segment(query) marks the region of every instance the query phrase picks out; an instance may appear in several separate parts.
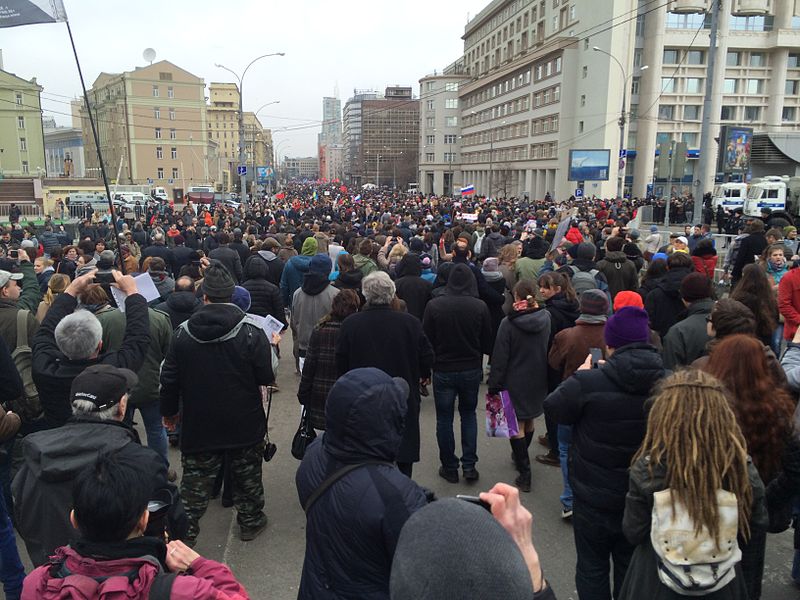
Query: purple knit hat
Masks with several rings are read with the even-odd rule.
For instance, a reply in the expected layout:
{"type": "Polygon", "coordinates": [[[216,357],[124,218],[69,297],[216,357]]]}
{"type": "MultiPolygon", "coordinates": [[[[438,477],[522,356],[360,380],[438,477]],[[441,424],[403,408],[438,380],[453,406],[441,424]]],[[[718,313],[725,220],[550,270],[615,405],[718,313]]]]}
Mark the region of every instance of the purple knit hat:
{"type": "Polygon", "coordinates": [[[650,335],[648,314],[645,310],[634,307],[624,307],[608,319],[604,331],[605,342],[608,347],[616,349],[633,343],[648,343],[650,335]]]}

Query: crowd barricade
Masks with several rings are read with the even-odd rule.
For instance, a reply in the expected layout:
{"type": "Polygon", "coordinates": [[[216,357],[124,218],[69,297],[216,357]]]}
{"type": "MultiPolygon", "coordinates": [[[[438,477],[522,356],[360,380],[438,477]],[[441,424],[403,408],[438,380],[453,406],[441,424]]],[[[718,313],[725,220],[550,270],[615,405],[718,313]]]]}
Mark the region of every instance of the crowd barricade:
{"type": "MultiPolygon", "coordinates": [[[[43,219],[42,209],[39,205],[18,203],[16,206],[20,209],[21,212],[20,221],[29,221],[43,219]]],[[[11,206],[10,203],[2,203],[0,206],[0,220],[8,220],[11,206]]]]}

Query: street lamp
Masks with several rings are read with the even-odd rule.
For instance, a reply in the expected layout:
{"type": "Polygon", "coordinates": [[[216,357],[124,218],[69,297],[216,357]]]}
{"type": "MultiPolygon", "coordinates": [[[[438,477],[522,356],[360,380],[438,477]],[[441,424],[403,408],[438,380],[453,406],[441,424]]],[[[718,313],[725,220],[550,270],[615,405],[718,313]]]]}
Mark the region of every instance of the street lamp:
{"type": "MultiPolygon", "coordinates": [[[[239,168],[244,167],[246,163],[244,145],[244,127],[243,104],[243,80],[250,67],[257,61],[267,57],[276,56],[285,56],[284,52],[276,52],[263,55],[252,60],[245,68],[241,76],[231,69],[220,64],[215,64],[216,67],[227,71],[234,75],[239,83],[239,106],[238,110],[239,130],[239,168]]],[[[242,196],[242,200],[247,206],[246,181],[246,174],[240,173],[240,192],[242,196]]]]}
{"type": "MultiPolygon", "coordinates": [[[[617,183],[617,198],[622,199],[624,192],[624,177],[625,177],[622,152],[625,146],[625,127],[627,120],[627,110],[626,105],[628,89],[628,82],[633,73],[629,77],[621,62],[614,56],[608,52],[596,46],[593,46],[593,51],[599,52],[608,56],[618,65],[622,73],[623,79],[623,84],[622,105],[620,117],[618,121],[620,133],[619,144],[619,157],[617,183]]],[[[648,69],[649,65],[645,65],[639,68],[640,72],[648,69]]]]}

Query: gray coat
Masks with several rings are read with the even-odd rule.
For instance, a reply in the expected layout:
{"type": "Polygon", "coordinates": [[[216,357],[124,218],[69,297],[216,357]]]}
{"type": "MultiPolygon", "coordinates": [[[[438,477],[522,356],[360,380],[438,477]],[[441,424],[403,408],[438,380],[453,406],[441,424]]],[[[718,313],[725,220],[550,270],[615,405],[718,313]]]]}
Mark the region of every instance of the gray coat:
{"type": "Polygon", "coordinates": [[[710,314],[714,303],[710,298],[692,303],[687,310],[687,317],[671,326],[663,340],[663,355],[665,368],[673,370],[681,366],[687,366],[706,353],[706,345],[711,339],[707,333],[706,317],[710,314]]]}
{"type": "Polygon", "coordinates": [[[291,323],[296,340],[297,346],[304,357],[309,344],[311,335],[315,327],[324,316],[330,312],[333,298],[339,293],[339,289],[329,284],[313,295],[305,284],[301,288],[295,291],[292,302],[291,323]]]}
{"type": "Polygon", "coordinates": [[[548,343],[551,325],[550,313],[544,309],[538,309],[534,311],[514,312],[502,320],[497,335],[493,351],[488,386],[491,391],[507,390],[514,406],[518,420],[534,419],[543,413],[543,402],[547,394],[548,343]]]}

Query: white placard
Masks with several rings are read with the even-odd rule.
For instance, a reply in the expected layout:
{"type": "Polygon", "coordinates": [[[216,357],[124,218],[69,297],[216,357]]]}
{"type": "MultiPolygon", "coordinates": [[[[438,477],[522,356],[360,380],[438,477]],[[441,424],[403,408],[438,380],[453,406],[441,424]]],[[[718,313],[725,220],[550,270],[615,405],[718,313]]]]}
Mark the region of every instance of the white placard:
{"type": "MultiPolygon", "coordinates": [[[[148,303],[161,297],[161,296],[148,273],[143,273],[133,277],[136,282],[138,293],[143,296],[148,303]]],[[[120,311],[125,312],[125,300],[127,295],[118,288],[112,285],[110,287],[112,295],[120,311]]]]}

